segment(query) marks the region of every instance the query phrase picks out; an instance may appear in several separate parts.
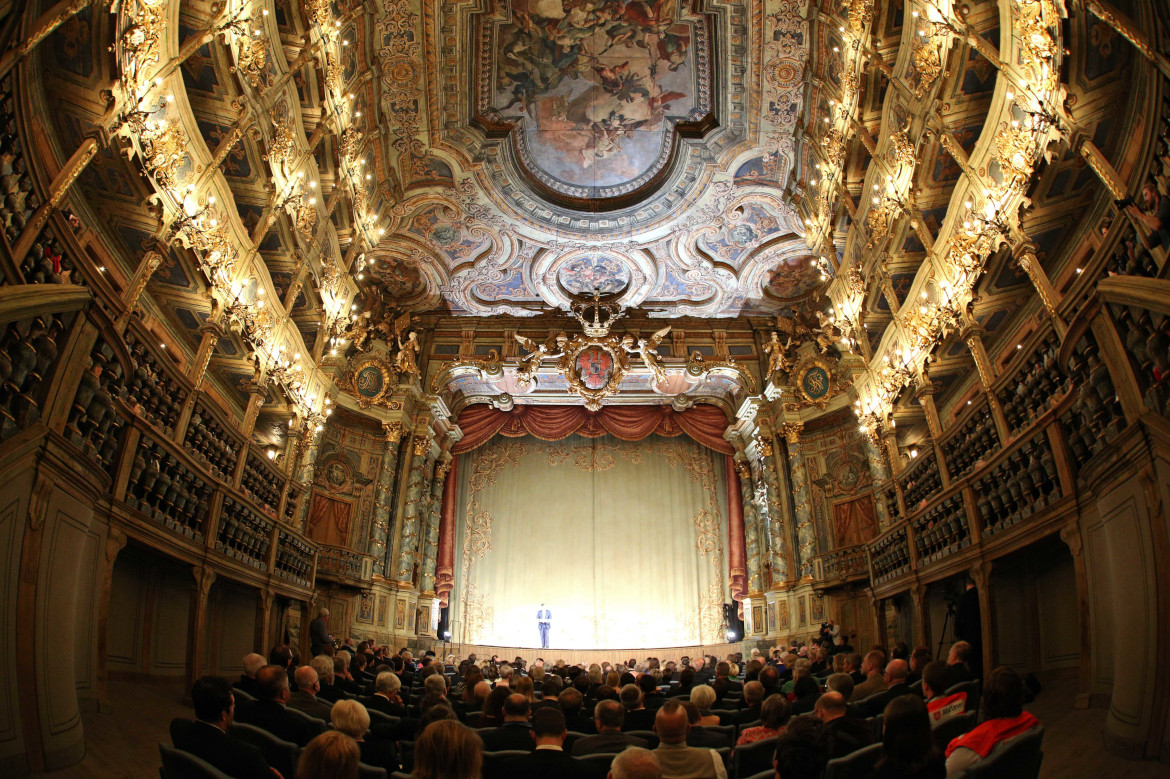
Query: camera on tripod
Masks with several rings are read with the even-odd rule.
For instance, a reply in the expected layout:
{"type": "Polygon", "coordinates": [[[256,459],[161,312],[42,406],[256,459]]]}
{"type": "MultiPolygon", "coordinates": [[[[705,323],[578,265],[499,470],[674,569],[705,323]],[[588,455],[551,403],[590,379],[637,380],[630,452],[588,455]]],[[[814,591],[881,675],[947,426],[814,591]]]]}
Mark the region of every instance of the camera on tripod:
{"type": "Polygon", "coordinates": [[[1131,205],[1135,204],[1134,200],[1132,196],[1127,196],[1122,199],[1113,200],[1115,205],[1118,209],[1124,209],[1131,205]]]}

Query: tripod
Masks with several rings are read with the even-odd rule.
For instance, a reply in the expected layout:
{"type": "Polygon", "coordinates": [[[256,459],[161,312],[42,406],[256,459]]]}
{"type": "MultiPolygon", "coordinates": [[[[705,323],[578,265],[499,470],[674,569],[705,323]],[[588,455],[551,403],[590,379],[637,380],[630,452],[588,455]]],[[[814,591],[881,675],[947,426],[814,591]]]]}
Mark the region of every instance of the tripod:
{"type": "Polygon", "coordinates": [[[947,627],[951,619],[955,614],[955,606],[948,602],[943,624],[940,634],[938,648],[935,655],[935,659],[941,659],[941,651],[944,644],[947,627]]]}

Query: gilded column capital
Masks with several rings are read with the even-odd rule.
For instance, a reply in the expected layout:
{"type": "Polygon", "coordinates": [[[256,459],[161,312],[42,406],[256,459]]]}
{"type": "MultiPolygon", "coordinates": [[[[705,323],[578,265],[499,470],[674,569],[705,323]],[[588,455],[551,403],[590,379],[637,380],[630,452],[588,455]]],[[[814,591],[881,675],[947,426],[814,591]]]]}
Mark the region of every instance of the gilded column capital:
{"type": "Polygon", "coordinates": [[[387,441],[392,444],[399,444],[405,432],[402,422],[383,422],[382,426],[387,441]]]}
{"type": "Polygon", "coordinates": [[[792,446],[799,443],[804,424],[798,421],[794,423],[785,423],[782,428],[786,442],[792,446]]]}
{"type": "Polygon", "coordinates": [[[423,435],[419,436],[415,436],[413,440],[413,453],[417,458],[425,455],[429,449],[431,444],[429,437],[423,435]]]}

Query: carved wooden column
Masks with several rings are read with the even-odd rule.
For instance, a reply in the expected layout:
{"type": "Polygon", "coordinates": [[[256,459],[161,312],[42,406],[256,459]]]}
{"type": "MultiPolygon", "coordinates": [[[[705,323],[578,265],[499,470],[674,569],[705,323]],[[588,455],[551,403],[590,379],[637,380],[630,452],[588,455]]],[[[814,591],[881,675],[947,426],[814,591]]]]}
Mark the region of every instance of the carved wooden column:
{"type": "Polygon", "coordinates": [[[788,543],[786,529],[791,523],[783,490],[775,451],[771,441],[766,438],[760,440],[760,449],[763,465],[762,470],[766,494],[766,502],[768,511],[767,530],[772,570],[772,588],[776,589],[779,585],[786,582],[789,576],[789,568],[787,551],[788,543]]]}
{"type": "Polygon", "coordinates": [[[115,328],[119,334],[124,333],[129,322],[132,318],[138,302],[149,281],[164,259],[162,247],[145,251],[122,297],[125,308],[116,321],[115,328]]]}
{"type": "Polygon", "coordinates": [[[1092,664],[1091,660],[1092,642],[1088,578],[1080,529],[1075,519],[1060,530],[1060,538],[1068,547],[1073,560],[1076,579],[1080,656],[1078,667],[1078,678],[1077,693],[1074,705],[1076,709],[1088,709],[1090,704],[1092,681],[1092,664]]]}
{"type": "Polygon", "coordinates": [[[101,574],[100,608],[96,633],[98,645],[97,698],[100,706],[108,703],[108,627],[109,605],[113,571],[117,556],[127,543],[127,536],[114,526],[108,529],[105,545],[104,565],[101,574]]]}
{"type": "Polygon", "coordinates": [[[982,673],[983,678],[988,678],[995,666],[994,661],[994,647],[993,643],[994,629],[994,605],[995,601],[992,580],[993,561],[986,561],[975,564],[970,570],[970,575],[976,586],[979,598],[981,629],[981,669],[970,669],[974,672],[982,673]]]}
{"type": "Polygon", "coordinates": [[[1058,313],[1061,297],[1047,276],[1034,252],[1031,248],[1024,248],[1017,256],[1018,263],[1029,278],[1037,292],[1059,338],[1063,342],[1068,330],[1067,325],[1058,313]]]}
{"type": "Polygon", "coordinates": [[[50,183],[48,198],[37,208],[23,228],[20,235],[13,245],[11,253],[14,261],[18,263],[26,256],[41,233],[50,215],[60,204],[68,192],[70,187],[97,153],[99,143],[93,138],[86,138],[50,183]]]}
{"type": "Polygon", "coordinates": [[[387,567],[388,543],[392,509],[402,448],[401,443],[404,432],[402,422],[383,422],[386,444],[379,470],[374,499],[374,505],[370,536],[366,551],[374,558],[373,575],[383,576],[387,567]]]}
{"type": "Polygon", "coordinates": [[[758,513],[752,481],[751,466],[745,460],[736,460],[735,468],[739,481],[743,511],[745,535],[745,549],[748,597],[758,597],[763,591],[762,567],[760,551],[760,540],[758,530],[758,513]]]}
{"type": "Polygon", "coordinates": [[[929,646],[931,641],[929,619],[929,612],[926,601],[927,586],[922,584],[917,584],[910,588],[914,620],[913,640],[916,646],[929,646]]]}
{"type": "Polygon", "coordinates": [[[240,450],[232,479],[233,486],[238,489],[241,485],[250,449],[251,438],[260,411],[267,397],[267,387],[261,383],[249,382],[247,388],[249,399],[240,431],[243,436],[243,443],[240,450]]]}
{"type": "Polygon", "coordinates": [[[410,470],[404,509],[399,537],[399,551],[393,575],[398,585],[414,587],[413,573],[419,547],[419,536],[423,513],[426,486],[433,463],[428,452],[431,446],[431,440],[423,434],[414,437],[410,470]]]}
{"type": "Polygon", "coordinates": [[[884,487],[890,477],[889,469],[886,462],[880,440],[875,442],[867,435],[861,435],[862,443],[871,475],[872,485],[872,491],[879,531],[884,532],[889,526],[889,511],[887,506],[884,487]]]}
{"type": "Polygon", "coordinates": [[[965,336],[965,341],[969,348],[981,380],[989,405],[999,438],[1002,444],[1006,444],[1011,438],[1009,429],[1001,406],[992,389],[996,376],[980,336],[982,331],[978,328],[972,327],[965,336]]]}
{"type": "Polygon", "coordinates": [[[204,674],[203,661],[208,639],[207,615],[209,595],[217,574],[208,565],[202,564],[191,567],[194,580],[194,589],[189,614],[187,669],[187,681],[186,690],[190,690],[195,681],[204,674]]]}
{"type": "Polygon", "coordinates": [[[433,595],[434,591],[439,535],[439,525],[446,480],[451,468],[451,455],[444,455],[435,468],[431,484],[430,499],[427,505],[427,519],[425,532],[422,538],[422,570],[420,578],[420,591],[433,595]]]}
{"type": "Polygon", "coordinates": [[[803,423],[785,423],[783,429],[787,445],[795,507],[795,552],[796,574],[802,579],[811,579],[812,573],[811,558],[817,554],[817,544],[812,515],[812,491],[800,442],[800,434],[803,428],[803,423]]]}
{"type": "Polygon", "coordinates": [[[933,386],[924,372],[923,380],[916,389],[916,397],[924,411],[928,425],[928,429],[934,444],[933,448],[943,488],[949,488],[951,481],[950,471],[942,447],[938,445],[941,440],[943,432],[935,403],[933,397],[933,386]]]}
{"type": "Polygon", "coordinates": [[[268,587],[259,588],[258,594],[257,617],[254,644],[262,654],[272,644],[270,634],[272,630],[272,616],[275,605],[276,593],[268,587]]]}

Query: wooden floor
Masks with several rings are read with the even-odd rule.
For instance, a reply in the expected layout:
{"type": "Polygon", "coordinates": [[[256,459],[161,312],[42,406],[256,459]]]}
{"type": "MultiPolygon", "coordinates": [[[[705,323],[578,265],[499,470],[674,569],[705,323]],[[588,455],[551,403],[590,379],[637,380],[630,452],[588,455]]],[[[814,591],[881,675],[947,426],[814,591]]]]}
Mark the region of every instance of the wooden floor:
{"type": "MultiPolygon", "coordinates": [[[[72,768],[41,775],[64,779],[97,777],[146,779],[158,776],[158,742],[169,743],[168,726],[172,717],[193,715],[182,703],[182,690],[179,682],[110,682],[111,705],[103,712],[84,715],[87,738],[87,755],[81,763],[72,768]]],[[[1045,725],[1044,754],[1041,779],[1077,777],[1123,776],[1127,779],[1165,779],[1170,773],[1170,769],[1158,763],[1128,761],[1106,754],[1101,741],[1106,709],[1074,710],[1075,677],[1061,674],[1041,678],[1045,688],[1029,708],[1045,725]]]]}

